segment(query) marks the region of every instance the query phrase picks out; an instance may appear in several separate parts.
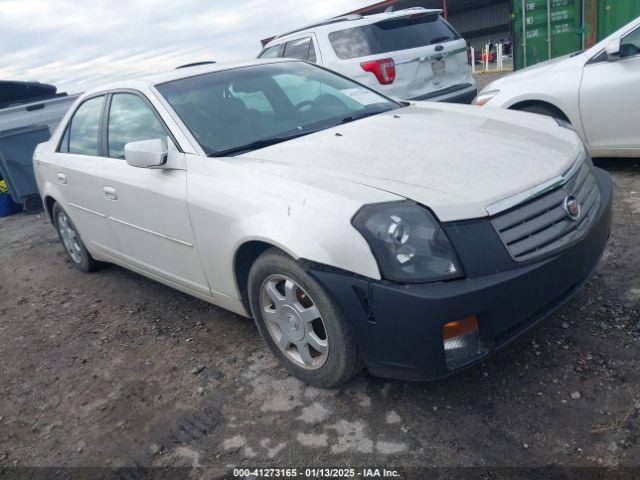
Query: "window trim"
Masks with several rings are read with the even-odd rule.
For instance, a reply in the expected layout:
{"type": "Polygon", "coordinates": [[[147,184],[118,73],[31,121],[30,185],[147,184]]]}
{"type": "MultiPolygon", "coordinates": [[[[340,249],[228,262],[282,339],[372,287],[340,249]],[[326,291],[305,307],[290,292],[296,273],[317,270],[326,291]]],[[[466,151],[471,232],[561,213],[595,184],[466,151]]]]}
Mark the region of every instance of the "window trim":
{"type": "Polygon", "coordinates": [[[101,133],[103,125],[104,115],[104,111],[107,101],[108,92],[100,92],[91,95],[83,99],[81,103],[77,105],[70,116],[56,147],[55,153],[75,155],[85,156],[100,157],[102,152],[101,137],[101,133]],[[89,101],[100,97],[104,97],[104,101],[102,106],[98,128],[98,155],[90,154],[84,154],[69,152],[65,152],[61,151],[62,144],[72,124],[74,117],[82,106],[89,101]]]}
{"type": "Polygon", "coordinates": [[[108,132],[110,115],[113,96],[119,94],[131,94],[139,98],[149,107],[151,112],[156,118],[172,141],[177,150],[181,153],[185,153],[177,141],[170,129],[157,110],[146,96],[141,92],[137,90],[124,88],[109,91],[107,94],[108,97],[105,104],[105,108],[103,114],[103,121],[101,135],[101,141],[104,143],[102,153],[104,154],[103,157],[115,160],[124,160],[122,159],[109,156],[108,139],[108,132]]]}

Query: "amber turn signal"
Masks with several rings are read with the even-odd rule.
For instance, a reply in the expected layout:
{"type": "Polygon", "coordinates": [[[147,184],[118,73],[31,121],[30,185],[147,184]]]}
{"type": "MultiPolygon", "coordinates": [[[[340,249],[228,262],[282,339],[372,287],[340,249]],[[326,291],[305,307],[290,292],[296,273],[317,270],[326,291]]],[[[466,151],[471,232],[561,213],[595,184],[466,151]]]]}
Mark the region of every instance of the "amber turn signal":
{"type": "Polygon", "coordinates": [[[473,315],[463,319],[447,323],[443,325],[442,332],[443,340],[447,340],[468,333],[478,330],[478,326],[477,317],[473,315]]]}

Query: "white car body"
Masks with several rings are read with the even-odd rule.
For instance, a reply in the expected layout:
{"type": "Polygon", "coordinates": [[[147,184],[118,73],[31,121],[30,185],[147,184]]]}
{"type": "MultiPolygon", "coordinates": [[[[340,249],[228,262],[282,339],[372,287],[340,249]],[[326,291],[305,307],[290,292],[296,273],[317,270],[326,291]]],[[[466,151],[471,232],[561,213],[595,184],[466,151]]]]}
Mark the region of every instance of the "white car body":
{"type": "MultiPolygon", "coordinates": [[[[330,69],[395,98],[407,100],[425,100],[470,103],[478,89],[468,61],[466,41],[462,38],[400,50],[391,51],[375,54],[365,54],[350,58],[341,58],[332,44],[331,35],[399,19],[404,19],[414,16],[439,16],[443,10],[414,8],[365,16],[352,16],[342,17],[277,37],[264,46],[259,58],[266,58],[264,53],[279,49],[278,57],[287,57],[287,44],[307,39],[311,41],[312,58],[295,58],[312,62],[330,69]],[[391,59],[395,62],[396,77],[392,84],[381,84],[373,73],[364,70],[361,64],[384,59],[391,59]]],[[[443,22],[457,36],[459,35],[441,16],[438,21],[443,22]]]]}
{"type": "Polygon", "coordinates": [[[621,59],[616,51],[625,40],[632,38],[635,44],[640,48],[640,17],[586,51],[535,65],[500,79],[486,86],[476,99],[487,107],[513,109],[518,109],[535,104],[550,106],[566,117],[585,142],[592,156],[640,156],[640,68],[640,53],[621,59]],[[612,49],[614,55],[607,55],[607,48],[612,49]]]}
{"type": "Polygon", "coordinates": [[[539,186],[568,170],[584,149],[574,132],[559,127],[552,119],[499,110],[476,110],[454,104],[416,103],[404,110],[400,119],[386,113],[232,158],[208,158],[181,121],[153,85],[202,72],[235,68],[243,65],[218,65],[179,70],[147,79],[117,83],[85,93],[68,112],[49,142],[40,145],[36,152],[36,174],[42,196],[68,206],[68,213],[83,235],[86,246],[95,258],[116,263],[244,315],[248,315],[236,283],[234,259],[239,248],[250,241],[269,242],[293,256],[346,270],[374,279],[382,278],[375,260],[363,238],[349,222],[362,205],[410,198],[431,208],[442,222],[489,216],[487,207],[539,186]],[[120,160],[61,154],[55,151],[69,118],[83,99],[103,92],[134,90],[149,99],[185,153],[169,152],[174,169],[137,169],[120,160]],[[105,197],[104,184],[117,189],[117,202],[105,197]]]}
{"type": "MultiPolygon", "coordinates": [[[[399,378],[439,378],[486,356],[498,345],[516,337],[576,292],[593,271],[609,235],[612,185],[605,172],[594,169],[577,134],[550,118],[503,110],[430,102],[399,103],[340,76],[302,61],[275,61],[193,67],[146,78],[121,82],[85,93],[70,110],[49,141],[37,147],[33,162],[42,199],[75,266],[86,272],[94,259],[117,264],[238,314],[255,317],[264,339],[295,376],[317,385],[332,386],[345,381],[358,370],[357,354],[372,373],[399,378]],[[271,96],[263,80],[279,80],[290,72],[316,96],[314,81],[326,80],[315,101],[292,102],[294,136],[269,137],[219,150],[209,138],[231,139],[262,113],[247,108],[241,120],[230,116],[241,101],[264,107],[262,95],[271,96]],[[308,127],[302,111],[329,108],[322,100],[333,87],[335,98],[376,102],[356,115],[330,117],[331,122],[295,135],[308,127]],[[118,146],[117,135],[140,131],[142,110],[154,113],[147,123],[161,122],[163,138],[136,138],[118,146]],[[464,317],[469,334],[462,341],[443,337],[443,325],[464,317]],[[201,107],[217,113],[226,125],[208,116],[201,129],[185,112],[202,115],[201,107]],[[282,336],[268,341],[260,322],[268,314],[282,336]],[[323,336],[320,357],[303,357],[302,351],[320,342],[312,333],[323,336]],[[313,322],[340,322],[343,316],[350,326],[319,329],[313,322]],[[142,108],[121,114],[125,96],[142,108]],[[202,96],[199,84],[219,86],[202,96]],[[94,127],[80,112],[94,111],[94,127]],[[285,293],[273,293],[278,281],[285,293]],[[221,103],[209,103],[220,92],[221,103]]],[[[272,116],[267,128],[281,120],[272,116]]]]}

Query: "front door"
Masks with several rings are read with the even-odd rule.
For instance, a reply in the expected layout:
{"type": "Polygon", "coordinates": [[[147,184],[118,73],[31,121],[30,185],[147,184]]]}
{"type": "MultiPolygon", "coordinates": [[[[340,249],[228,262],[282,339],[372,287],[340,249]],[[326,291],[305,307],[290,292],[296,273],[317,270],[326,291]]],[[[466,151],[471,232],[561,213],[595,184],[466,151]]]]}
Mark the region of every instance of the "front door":
{"type": "Polygon", "coordinates": [[[591,149],[598,151],[615,150],[630,150],[628,154],[637,154],[640,148],[640,27],[622,38],[620,56],[614,60],[606,60],[606,54],[602,55],[595,61],[585,66],[580,92],[580,106],[583,125],[587,142],[591,149]]]}
{"type": "Polygon", "coordinates": [[[155,139],[161,139],[166,142],[170,156],[183,156],[176,147],[168,131],[151,105],[140,93],[123,92],[110,95],[109,112],[105,128],[106,158],[101,158],[98,167],[98,171],[109,223],[118,243],[118,251],[114,254],[127,264],[175,285],[180,286],[204,295],[210,295],[210,290],[200,260],[190,220],[186,199],[186,171],[182,169],[159,169],[139,168],[128,165],[124,158],[124,147],[127,142],[155,139]]]}

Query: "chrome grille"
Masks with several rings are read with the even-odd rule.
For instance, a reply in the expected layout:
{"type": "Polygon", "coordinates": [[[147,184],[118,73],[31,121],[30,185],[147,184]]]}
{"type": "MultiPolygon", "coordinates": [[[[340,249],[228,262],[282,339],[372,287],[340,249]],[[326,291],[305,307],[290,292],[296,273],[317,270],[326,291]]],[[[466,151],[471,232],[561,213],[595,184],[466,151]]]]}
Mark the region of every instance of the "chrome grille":
{"type": "Polygon", "coordinates": [[[585,162],[579,170],[562,186],[533,200],[515,207],[509,211],[494,218],[492,223],[502,241],[515,261],[529,261],[557,251],[582,238],[597,216],[601,198],[597,182],[591,171],[591,166],[585,162]],[[581,207],[581,212],[577,219],[571,219],[565,208],[565,202],[568,196],[576,197],[581,207]]]}

